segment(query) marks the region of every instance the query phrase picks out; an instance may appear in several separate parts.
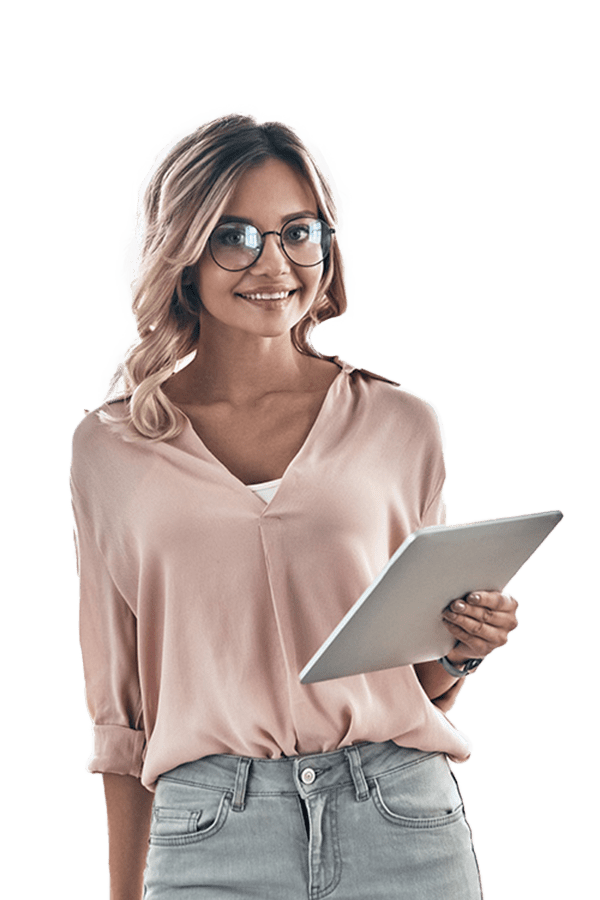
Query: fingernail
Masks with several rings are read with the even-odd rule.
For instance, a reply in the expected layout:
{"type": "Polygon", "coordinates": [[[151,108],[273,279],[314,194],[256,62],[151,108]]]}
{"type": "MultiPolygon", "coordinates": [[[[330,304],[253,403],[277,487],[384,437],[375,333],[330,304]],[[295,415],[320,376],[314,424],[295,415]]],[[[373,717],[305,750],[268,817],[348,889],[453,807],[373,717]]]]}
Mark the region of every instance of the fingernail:
{"type": "Polygon", "coordinates": [[[452,603],[452,609],[458,612],[460,612],[466,609],[466,605],[463,601],[459,600],[456,601],[452,603]]]}
{"type": "Polygon", "coordinates": [[[468,600],[470,602],[476,603],[480,601],[481,599],[480,595],[478,593],[474,593],[469,595],[468,600]]]}

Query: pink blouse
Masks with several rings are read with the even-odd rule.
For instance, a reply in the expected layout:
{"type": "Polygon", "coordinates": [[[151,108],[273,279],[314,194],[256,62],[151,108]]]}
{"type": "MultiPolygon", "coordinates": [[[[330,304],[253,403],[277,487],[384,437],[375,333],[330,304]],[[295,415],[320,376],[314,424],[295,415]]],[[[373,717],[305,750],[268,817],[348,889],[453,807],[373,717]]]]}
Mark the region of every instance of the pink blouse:
{"type": "MultiPolygon", "coordinates": [[[[90,771],[136,775],[152,791],[159,775],[185,762],[216,752],[267,758],[328,751],[362,741],[394,741],[403,746],[445,752],[457,761],[469,757],[468,742],[426,696],[411,666],[302,686],[298,673],[412,530],[443,521],[444,465],[436,417],[429,405],[385,381],[338,360],[340,371],[302,448],[290,463],[272,500],[268,504],[238,479],[207,449],[189,423],[176,439],[159,442],[126,442],[94,412],[87,415],[75,431],[71,471],[80,581],[80,632],[88,706],[94,723],[95,745],[90,771]]],[[[125,410],[125,400],[111,405],[111,413],[125,410]]]]}

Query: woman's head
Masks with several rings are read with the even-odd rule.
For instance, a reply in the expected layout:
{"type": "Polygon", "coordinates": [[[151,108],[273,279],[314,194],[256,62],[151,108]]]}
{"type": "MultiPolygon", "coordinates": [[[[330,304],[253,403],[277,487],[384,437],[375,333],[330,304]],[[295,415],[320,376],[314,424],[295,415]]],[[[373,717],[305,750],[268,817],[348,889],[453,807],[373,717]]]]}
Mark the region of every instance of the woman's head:
{"type": "MultiPolygon", "coordinates": [[[[137,322],[140,341],[129,354],[125,367],[126,389],[132,394],[132,421],[140,436],[157,439],[172,436],[180,430],[177,416],[159,386],[173,373],[176,363],[194,350],[199,337],[201,302],[196,275],[198,262],[208,255],[207,243],[243,175],[271,160],[280,160],[299,175],[313,196],[317,215],[331,228],[335,227],[336,213],[331,191],[308,151],[292,130],[279,123],[257,124],[253,117],[229,116],[203,126],[182,140],[172,149],[153,175],[144,196],[143,215],[144,236],[138,277],[135,286],[133,307],[137,322]]],[[[320,268],[321,276],[312,304],[291,329],[291,340],[301,353],[318,356],[308,339],[313,326],[319,322],[342,314],[346,305],[341,256],[334,240],[330,251],[320,268]]]]}
{"type": "MultiPolygon", "coordinates": [[[[198,333],[198,298],[189,271],[199,260],[223,210],[241,177],[249,170],[270,159],[282,160],[302,174],[310,186],[317,202],[320,216],[334,229],[337,223],[335,194],[326,173],[294,128],[279,121],[261,121],[253,116],[231,114],[202,125],[173,146],[157,163],[141,190],[139,265],[140,278],[134,301],[134,311],[139,324],[161,326],[167,317],[175,317],[182,332],[184,354],[193,349],[198,333]],[[156,304],[144,314],[146,272],[164,283],[165,293],[162,314],[156,322],[156,304]]],[[[310,335],[318,323],[342,315],[346,310],[347,299],[341,255],[335,242],[325,264],[325,274],[321,294],[306,320],[297,327],[293,336],[296,346],[304,352],[311,352],[310,335]]]]}
{"type": "Polygon", "coordinates": [[[307,180],[299,171],[280,159],[270,158],[247,171],[240,177],[199,261],[192,269],[192,281],[201,300],[200,335],[201,344],[225,328],[224,336],[231,335],[231,331],[289,340],[290,334],[323,300],[327,260],[333,235],[329,225],[319,218],[319,205],[307,180]]]}

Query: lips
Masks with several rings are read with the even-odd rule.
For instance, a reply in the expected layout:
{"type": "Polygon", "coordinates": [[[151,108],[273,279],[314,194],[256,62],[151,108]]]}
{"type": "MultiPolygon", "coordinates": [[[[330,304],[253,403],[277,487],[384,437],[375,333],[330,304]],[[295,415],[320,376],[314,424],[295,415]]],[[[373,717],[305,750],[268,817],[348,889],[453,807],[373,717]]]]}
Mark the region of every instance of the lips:
{"type": "Polygon", "coordinates": [[[270,301],[285,300],[295,292],[294,290],[282,290],[278,291],[268,291],[241,293],[237,294],[245,299],[253,301],[270,301]]]}

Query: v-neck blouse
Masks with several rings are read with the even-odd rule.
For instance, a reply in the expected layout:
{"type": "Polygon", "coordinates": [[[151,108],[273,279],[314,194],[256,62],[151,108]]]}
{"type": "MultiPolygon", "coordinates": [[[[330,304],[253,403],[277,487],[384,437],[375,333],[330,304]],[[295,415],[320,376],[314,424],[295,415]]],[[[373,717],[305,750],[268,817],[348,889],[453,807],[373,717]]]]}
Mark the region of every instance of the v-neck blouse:
{"type": "MultiPolygon", "coordinates": [[[[332,383],[307,439],[287,468],[272,499],[267,503],[233,475],[206,447],[189,423],[175,440],[130,443],[97,417],[97,410],[87,415],[74,434],[71,476],[80,581],[80,633],[88,707],[94,723],[95,745],[89,771],[136,775],[152,791],[159,775],[185,762],[216,753],[269,758],[328,751],[363,741],[394,741],[402,746],[446,753],[458,761],[469,757],[469,744],[425,694],[411,666],[306,685],[300,683],[298,673],[412,530],[443,521],[444,466],[437,418],[429,405],[385,380],[337,360],[341,370],[332,383]]],[[[125,411],[125,400],[110,405],[111,413],[125,411]]]]}

